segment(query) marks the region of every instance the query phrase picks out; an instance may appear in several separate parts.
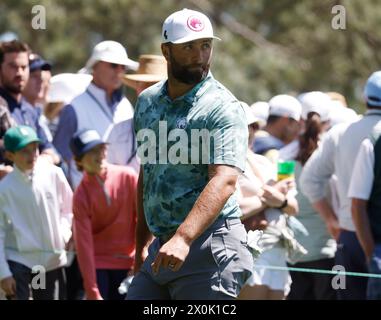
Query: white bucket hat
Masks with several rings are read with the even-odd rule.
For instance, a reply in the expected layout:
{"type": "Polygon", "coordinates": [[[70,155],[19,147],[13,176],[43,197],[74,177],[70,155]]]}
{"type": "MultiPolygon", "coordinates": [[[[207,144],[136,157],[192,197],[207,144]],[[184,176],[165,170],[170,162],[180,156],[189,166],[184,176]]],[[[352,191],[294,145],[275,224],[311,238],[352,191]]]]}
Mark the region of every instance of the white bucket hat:
{"type": "Polygon", "coordinates": [[[84,92],[92,80],[92,76],[88,74],[61,73],[53,76],[50,80],[50,86],[48,91],[47,102],[49,103],[62,102],[66,104],[70,103],[74,98],[84,92]]]}
{"type": "Polygon", "coordinates": [[[197,11],[191,10],[185,8],[185,9],[173,13],[164,21],[162,29],[162,43],[173,43],[177,44],[205,38],[213,38],[218,40],[222,40],[214,35],[212,25],[208,17],[202,13],[197,11]]]}
{"type": "Polygon", "coordinates": [[[96,62],[101,61],[123,65],[124,65],[130,69],[135,71],[138,69],[139,63],[128,58],[127,52],[123,45],[116,41],[106,40],[108,41],[103,41],[97,44],[93,49],[92,54],[85,66],[84,71],[83,69],[80,71],[90,73],[92,68],[96,62]]]}
{"type": "Polygon", "coordinates": [[[287,117],[291,118],[299,122],[301,115],[302,111],[302,107],[299,101],[295,98],[289,95],[281,94],[282,95],[277,95],[270,99],[269,104],[269,116],[271,115],[287,117]]]}

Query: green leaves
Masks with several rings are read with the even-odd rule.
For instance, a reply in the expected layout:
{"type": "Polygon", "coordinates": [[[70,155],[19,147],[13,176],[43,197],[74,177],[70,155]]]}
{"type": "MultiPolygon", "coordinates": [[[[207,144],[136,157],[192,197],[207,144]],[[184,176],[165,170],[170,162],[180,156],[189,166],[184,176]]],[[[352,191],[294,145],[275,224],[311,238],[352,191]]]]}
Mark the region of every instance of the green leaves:
{"type": "Polygon", "coordinates": [[[328,0],[315,1],[287,0],[270,1],[262,0],[216,0],[210,1],[182,0],[178,1],[168,0],[157,1],[149,0],[67,0],[63,1],[53,0],[2,0],[0,6],[0,32],[14,31],[36,51],[54,63],[54,72],[74,72],[82,68],[90,54],[93,46],[99,41],[109,39],[118,41],[125,45],[131,58],[137,60],[139,54],[149,53],[160,54],[161,32],[162,23],[169,14],[184,7],[204,11],[212,18],[216,34],[222,38],[221,42],[216,41],[212,69],[214,75],[240,99],[250,104],[258,100],[267,100],[277,93],[296,93],[308,90],[337,91],[345,94],[352,106],[362,106],[362,88],[368,76],[381,66],[381,27],[381,2],[376,0],[365,0],[361,1],[347,0],[338,1],[328,0]],[[31,27],[32,9],[35,4],[46,6],[47,30],[35,30],[31,27]],[[333,30],[331,23],[333,18],[332,7],[337,4],[344,6],[346,13],[346,30],[333,30]]]}

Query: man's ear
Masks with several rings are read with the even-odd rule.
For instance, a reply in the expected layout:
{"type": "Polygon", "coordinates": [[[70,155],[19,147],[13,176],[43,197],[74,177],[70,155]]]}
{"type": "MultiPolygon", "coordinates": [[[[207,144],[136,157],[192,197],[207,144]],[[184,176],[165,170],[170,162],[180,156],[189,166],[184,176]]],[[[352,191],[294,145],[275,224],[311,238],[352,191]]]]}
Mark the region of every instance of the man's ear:
{"type": "Polygon", "coordinates": [[[168,63],[169,59],[169,45],[165,43],[162,43],[161,46],[161,50],[163,55],[167,61],[168,63]]]}

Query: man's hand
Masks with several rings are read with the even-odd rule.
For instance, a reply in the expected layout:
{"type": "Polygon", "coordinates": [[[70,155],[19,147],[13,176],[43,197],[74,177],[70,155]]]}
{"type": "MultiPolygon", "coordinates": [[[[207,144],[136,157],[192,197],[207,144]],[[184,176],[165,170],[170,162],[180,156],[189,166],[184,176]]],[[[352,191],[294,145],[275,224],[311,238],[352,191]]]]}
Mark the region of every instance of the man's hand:
{"type": "Polygon", "coordinates": [[[327,221],[326,224],[329,234],[336,240],[338,240],[340,233],[340,227],[337,219],[331,219],[327,221]]]}
{"type": "Polygon", "coordinates": [[[156,275],[161,267],[166,268],[170,268],[174,272],[179,270],[182,266],[185,260],[189,253],[190,246],[182,237],[175,234],[172,238],[161,247],[154,261],[151,266],[154,273],[156,275]]]}
{"type": "Polygon", "coordinates": [[[68,242],[67,242],[65,246],[65,250],[69,252],[69,251],[74,252],[75,252],[75,243],[74,238],[72,235],[71,237],[68,242]]]}
{"type": "Polygon", "coordinates": [[[59,157],[55,152],[53,149],[48,148],[48,149],[43,150],[41,154],[40,153],[40,157],[44,158],[50,162],[51,164],[55,164],[56,165],[60,162],[60,158],[59,157]]]}
{"type": "Polygon", "coordinates": [[[5,293],[7,297],[8,296],[12,297],[16,296],[16,283],[15,279],[11,276],[11,277],[4,278],[0,283],[2,289],[5,293]]]}
{"type": "Polygon", "coordinates": [[[133,270],[133,274],[135,275],[140,271],[141,267],[143,264],[148,255],[148,248],[151,242],[149,242],[147,246],[144,247],[141,253],[142,254],[136,254],[135,257],[134,265],[133,270]]]}

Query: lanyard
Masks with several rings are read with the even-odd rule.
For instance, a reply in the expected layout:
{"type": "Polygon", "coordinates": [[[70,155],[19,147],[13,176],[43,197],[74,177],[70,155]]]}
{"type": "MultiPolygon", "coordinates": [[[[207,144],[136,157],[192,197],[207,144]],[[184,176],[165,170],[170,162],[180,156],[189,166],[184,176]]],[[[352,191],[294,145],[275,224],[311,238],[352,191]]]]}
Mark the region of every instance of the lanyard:
{"type": "Polygon", "coordinates": [[[86,92],[94,101],[100,108],[106,117],[113,123],[114,123],[114,121],[110,111],[105,109],[104,107],[94,95],[87,89],[86,92]]]}
{"type": "MultiPolygon", "coordinates": [[[[114,120],[109,111],[110,110],[105,110],[104,107],[94,95],[87,89],[86,92],[94,101],[100,108],[107,118],[114,124],[114,120]]],[[[133,139],[132,150],[130,158],[128,159],[126,164],[129,164],[135,156],[137,152],[135,137],[133,130],[132,131],[132,135],[133,139]]]]}

